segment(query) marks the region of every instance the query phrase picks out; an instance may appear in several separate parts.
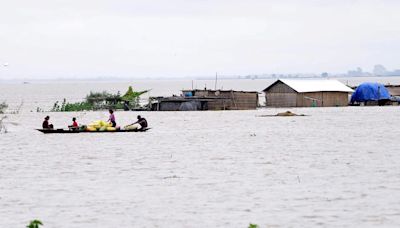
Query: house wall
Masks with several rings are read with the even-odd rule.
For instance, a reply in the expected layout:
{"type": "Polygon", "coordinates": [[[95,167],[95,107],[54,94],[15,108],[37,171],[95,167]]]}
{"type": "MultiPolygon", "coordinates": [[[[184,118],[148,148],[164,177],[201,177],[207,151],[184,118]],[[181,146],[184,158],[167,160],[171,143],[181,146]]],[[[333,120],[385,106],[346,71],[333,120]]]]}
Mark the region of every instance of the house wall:
{"type": "Polygon", "coordinates": [[[395,96],[400,96],[400,86],[385,86],[388,90],[390,94],[390,95],[395,96]]]}
{"type": "Polygon", "coordinates": [[[194,100],[188,101],[160,101],[158,108],[158,110],[157,109],[157,107],[154,107],[153,110],[157,111],[188,111],[205,110],[207,107],[207,102],[203,102],[194,100]]]}
{"type": "Polygon", "coordinates": [[[349,97],[348,93],[344,92],[312,92],[310,93],[299,93],[297,97],[297,107],[328,107],[343,106],[347,106],[349,101],[349,97]]]}
{"type": "Polygon", "coordinates": [[[266,106],[275,107],[296,107],[297,105],[296,98],[297,100],[297,94],[295,93],[270,93],[266,94],[266,106]]]}
{"type": "Polygon", "coordinates": [[[231,90],[224,91],[216,90],[218,91],[202,90],[195,90],[194,96],[198,97],[213,98],[222,98],[220,99],[214,99],[207,102],[208,110],[243,110],[256,109],[259,105],[258,93],[256,92],[229,91],[231,90]]]}
{"type": "Polygon", "coordinates": [[[272,87],[267,91],[265,92],[266,96],[266,106],[275,107],[296,107],[297,105],[297,92],[285,84],[281,82],[278,82],[272,87]]]}
{"type": "Polygon", "coordinates": [[[258,93],[251,93],[235,92],[231,92],[229,93],[222,93],[217,97],[220,98],[225,98],[223,99],[218,99],[212,100],[208,102],[208,109],[211,110],[247,110],[256,109],[258,106],[258,93]]]}
{"type": "Polygon", "coordinates": [[[326,107],[346,106],[348,106],[349,102],[349,93],[345,92],[324,92],[323,95],[323,102],[324,102],[323,106],[326,107]]]}
{"type": "Polygon", "coordinates": [[[182,102],[165,101],[163,101],[159,103],[159,110],[157,111],[179,111],[179,109],[181,105],[182,102]]]}
{"type": "MultiPolygon", "coordinates": [[[[194,94],[194,96],[199,96],[203,97],[204,96],[208,96],[209,95],[209,91],[207,90],[196,90],[194,94]]],[[[211,93],[210,95],[212,95],[211,93]]]]}
{"type": "Polygon", "coordinates": [[[233,92],[232,97],[232,109],[239,110],[257,109],[259,102],[258,97],[258,93],[251,93],[237,92],[233,92]]]}
{"type": "Polygon", "coordinates": [[[232,110],[232,100],[229,100],[220,99],[216,100],[208,101],[207,108],[208,106],[208,110],[232,110]]]}

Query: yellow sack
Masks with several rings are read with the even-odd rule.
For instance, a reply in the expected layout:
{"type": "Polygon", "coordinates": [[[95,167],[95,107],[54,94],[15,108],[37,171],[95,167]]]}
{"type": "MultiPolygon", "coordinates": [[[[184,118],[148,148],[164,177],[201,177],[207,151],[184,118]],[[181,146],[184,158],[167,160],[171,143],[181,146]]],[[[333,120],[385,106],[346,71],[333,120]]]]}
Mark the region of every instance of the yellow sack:
{"type": "Polygon", "coordinates": [[[97,131],[97,129],[93,127],[89,126],[85,129],[88,131],[97,131]]]}
{"type": "Polygon", "coordinates": [[[106,131],[107,129],[107,127],[106,126],[102,126],[99,130],[100,131],[106,131]]]}
{"type": "Polygon", "coordinates": [[[114,127],[107,127],[106,130],[109,131],[116,131],[116,128],[114,127]]]}
{"type": "Polygon", "coordinates": [[[126,130],[134,130],[142,128],[141,127],[141,125],[136,123],[137,124],[128,125],[123,128],[126,130]]]}
{"type": "Polygon", "coordinates": [[[102,121],[99,121],[100,126],[102,127],[106,126],[107,128],[108,124],[108,123],[104,121],[100,120],[102,121]]]}
{"type": "Polygon", "coordinates": [[[87,126],[90,127],[98,129],[102,126],[101,125],[100,121],[94,121],[87,126]]]}

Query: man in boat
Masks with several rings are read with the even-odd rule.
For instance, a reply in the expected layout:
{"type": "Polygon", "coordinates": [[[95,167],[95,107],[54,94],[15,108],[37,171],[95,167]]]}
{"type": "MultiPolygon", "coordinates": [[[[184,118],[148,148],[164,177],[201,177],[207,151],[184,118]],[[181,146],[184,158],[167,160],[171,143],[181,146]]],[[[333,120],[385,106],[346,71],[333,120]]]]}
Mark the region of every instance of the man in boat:
{"type": "Polygon", "coordinates": [[[109,111],[110,114],[108,122],[111,123],[112,127],[116,127],[116,123],[114,114],[112,113],[114,112],[111,108],[109,111]]]}
{"type": "Polygon", "coordinates": [[[49,124],[49,121],[50,117],[48,116],[46,116],[42,124],[42,128],[45,129],[52,129],[54,128],[53,124],[49,124]]]}
{"type": "Polygon", "coordinates": [[[147,128],[148,124],[147,125],[147,121],[144,117],[143,119],[139,114],[137,117],[138,120],[135,122],[124,127],[125,130],[132,130],[143,129],[147,128]]]}
{"type": "Polygon", "coordinates": [[[134,123],[132,125],[137,123],[138,124],[142,127],[139,129],[144,129],[148,127],[148,125],[147,120],[139,115],[137,117],[138,120],[134,123]]]}
{"type": "Polygon", "coordinates": [[[72,120],[73,121],[72,125],[67,126],[72,130],[78,130],[79,128],[79,126],[77,122],[75,117],[73,117],[72,120]]]}

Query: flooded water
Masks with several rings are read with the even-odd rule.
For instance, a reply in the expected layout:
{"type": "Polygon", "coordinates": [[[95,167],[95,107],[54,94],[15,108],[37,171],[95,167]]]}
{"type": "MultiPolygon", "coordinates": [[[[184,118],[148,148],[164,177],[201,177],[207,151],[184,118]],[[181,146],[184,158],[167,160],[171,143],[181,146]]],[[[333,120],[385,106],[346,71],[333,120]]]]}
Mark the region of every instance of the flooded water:
{"type": "MultiPolygon", "coordinates": [[[[72,100],[81,99],[93,87],[101,91],[112,86],[113,90],[124,91],[129,83],[96,83],[91,85],[79,83],[55,84],[1,85],[0,100],[4,98],[11,104],[17,104],[24,98],[23,111],[17,115],[8,115],[8,121],[19,125],[8,125],[9,133],[0,135],[0,224],[4,227],[24,227],[32,219],[40,219],[48,227],[247,227],[251,222],[263,227],[400,227],[400,156],[398,142],[400,131],[400,106],[382,107],[301,108],[289,109],[294,112],[309,115],[302,117],[258,117],[267,114],[275,114],[288,109],[263,109],[248,111],[167,112],[116,112],[117,121],[121,125],[133,122],[138,113],[146,117],[152,130],[144,133],[126,133],[45,135],[33,129],[40,127],[44,115],[50,115],[52,123],[58,128],[66,126],[73,116],[78,116],[80,124],[108,117],[106,112],[66,113],[44,113],[30,112],[35,106],[48,107],[56,99],[65,97],[72,100]]],[[[158,83],[145,81],[136,87],[142,89],[153,88],[152,94],[166,95],[179,92],[188,81],[174,83],[167,81],[158,83]]],[[[233,89],[260,90],[269,85],[259,80],[240,80],[233,89]]]]}

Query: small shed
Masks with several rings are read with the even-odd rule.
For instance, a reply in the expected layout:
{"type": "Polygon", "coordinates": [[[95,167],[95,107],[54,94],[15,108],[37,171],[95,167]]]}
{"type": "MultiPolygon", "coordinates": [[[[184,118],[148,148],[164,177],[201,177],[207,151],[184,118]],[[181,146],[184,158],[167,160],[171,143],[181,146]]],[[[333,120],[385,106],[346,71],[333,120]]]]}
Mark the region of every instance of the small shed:
{"type": "Polygon", "coordinates": [[[336,80],[330,80],[326,79],[322,80],[303,80],[279,79],[263,90],[266,98],[266,106],[275,107],[324,107],[343,106],[347,106],[349,102],[349,93],[354,92],[351,88],[336,80]]]}

